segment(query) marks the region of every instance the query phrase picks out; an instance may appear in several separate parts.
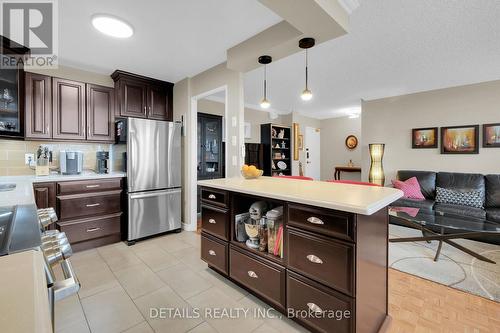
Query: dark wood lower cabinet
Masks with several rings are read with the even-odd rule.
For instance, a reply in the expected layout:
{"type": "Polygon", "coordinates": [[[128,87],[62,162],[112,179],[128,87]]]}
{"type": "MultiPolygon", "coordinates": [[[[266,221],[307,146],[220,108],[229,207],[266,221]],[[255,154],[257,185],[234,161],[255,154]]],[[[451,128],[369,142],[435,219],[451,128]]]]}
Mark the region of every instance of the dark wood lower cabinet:
{"type": "Polygon", "coordinates": [[[120,241],[121,237],[122,197],[121,199],[123,179],[118,178],[41,183],[34,183],[34,190],[35,200],[38,208],[52,207],[56,209],[59,220],[54,227],[65,232],[74,252],[100,246],[120,241]]]}
{"type": "Polygon", "coordinates": [[[230,247],[230,277],[242,284],[265,299],[278,309],[285,309],[285,268],[275,264],[267,260],[259,258],[249,253],[245,253],[240,248],[230,247]]]}
{"type": "Polygon", "coordinates": [[[33,185],[34,191],[35,202],[38,209],[47,208],[51,207],[54,208],[56,207],[56,187],[55,183],[49,182],[51,183],[36,183],[33,185]]]}
{"type": "Polygon", "coordinates": [[[389,319],[387,305],[387,242],[388,232],[387,209],[383,209],[373,215],[367,216],[286,202],[222,190],[202,187],[202,222],[201,257],[212,268],[313,332],[330,333],[362,333],[383,332],[389,319]],[[275,206],[284,205],[284,255],[283,259],[245,247],[244,243],[237,242],[235,235],[234,216],[247,211],[252,203],[261,200],[267,200],[275,206]],[[217,225],[222,221],[226,226],[217,225]],[[209,223],[211,219],[217,223],[209,223]]]}

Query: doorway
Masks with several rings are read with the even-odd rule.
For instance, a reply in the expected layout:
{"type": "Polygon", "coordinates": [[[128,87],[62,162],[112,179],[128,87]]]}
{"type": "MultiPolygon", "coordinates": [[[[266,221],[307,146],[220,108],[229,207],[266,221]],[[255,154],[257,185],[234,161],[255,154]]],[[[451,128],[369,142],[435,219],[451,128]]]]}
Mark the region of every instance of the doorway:
{"type": "Polygon", "coordinates": [[[189,212],[191,222],[189,229],[193,231],[199,229],[199,224],[201,212],[200,197],[200,189],[197,185],[197,180],[213,179],[225,177],[227,170],[226,141],[227,125],[225,120],[227,114],[226,87],[224,86],[203,94],[193,97],[191,109],[192,114],[191,119],[192,129],[189,133],[191,140],[191,159],[198,161],[189,168],[192,175],[189,179],[191,184],[188,188],[190,201],[191,202],[189,212]]]}
{"type": "Polygon", "coordinates": [[[312,127],[306,127],[305,130],[304,144],[305,156],[305,163],[304,172],[305,176],[310,177],[316,180],[320,180],[321,165],[320,161],[321,157],[321,152],[320,129],[312,127]]]}

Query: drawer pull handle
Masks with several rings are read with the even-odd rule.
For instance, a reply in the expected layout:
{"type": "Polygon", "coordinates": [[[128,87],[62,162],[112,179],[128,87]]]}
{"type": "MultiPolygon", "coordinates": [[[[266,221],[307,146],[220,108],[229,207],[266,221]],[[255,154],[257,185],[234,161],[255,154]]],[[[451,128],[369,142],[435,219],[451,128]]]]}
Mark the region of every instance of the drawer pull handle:
{"type": "Polygon", "coordinates": [[[210,199],[215,200],[216,198],[217,197],[213,194],[211,194],[207,197],[210,199]]]}
{"type": "Polygon", "coordinates": [[[96,203],[92,204],[87,204],[86,207],[93,207],[100,206],[100,203],[96,203]]]}
{"type": "Polygon", "coordinates": [[[249,277],[254,278],[258,278],[258,275],[253,271],[248,271],[248,273],[249,277]]]}
{"type": "Polygon", "coordinates": [[[87,232],[94,232],[102,229],[98,227],[95,228],[93,228],[87,229],[87,232]]]}
{"type": "Polygon", "coordinates": [[[325,223],[322,220],[316,217],[312,216],[307,219],[307,222],[314,224],[322,225],[325,223]]]}
{"type": "Polygon", "coordinates": [[[323,264],[323,261],[318,257],[312,254],[308,255],[305,257],[311,262],[317,264],[323,264]]]}
{"type": "Polygon", "coordinates": [[[319,306],[314,303],[310,302],[311,303],[307,303],[308,308],[312,311],[316,313],[323,313],[323,311],[319,306]]]}
{"type": "Polygon", "coordinates": [[[94,184],[96,185],[86,185],[86,188],[96,188],[101,186],[98,184],[94,184]]]}
{"type": "Polygon", "coordinates": [[[211,224],[216,224],[216,220],[211,218],[212,219],[210,219],[207,221],[211,224]]]}
{"type": "Polygon", "coordinates": [[[209,250],[208,253],[212,256],[216,256],[216,252],[213,250],[209,250]]]}

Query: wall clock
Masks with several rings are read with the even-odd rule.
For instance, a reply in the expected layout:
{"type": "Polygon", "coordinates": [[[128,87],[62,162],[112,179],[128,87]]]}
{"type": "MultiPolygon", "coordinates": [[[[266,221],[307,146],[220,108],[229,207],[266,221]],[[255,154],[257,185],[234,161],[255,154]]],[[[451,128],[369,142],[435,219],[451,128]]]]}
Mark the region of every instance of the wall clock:
{"type": "Polygon", "coordinates": [[[358,140],[356,136],[352,135],[350,135],[346,138],[345,143],[346,147],[351,150],[355,149],[356,148],[358,144],[358,140]]]}

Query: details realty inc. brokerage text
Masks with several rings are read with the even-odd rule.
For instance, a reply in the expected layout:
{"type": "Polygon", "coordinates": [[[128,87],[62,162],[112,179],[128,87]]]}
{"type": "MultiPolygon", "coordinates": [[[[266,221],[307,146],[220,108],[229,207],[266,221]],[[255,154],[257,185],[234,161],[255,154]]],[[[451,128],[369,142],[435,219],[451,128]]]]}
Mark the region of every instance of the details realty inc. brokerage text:
{"type": "MultiPolygon", "coordinates": [[[[250,318],[267,319],[282,318],[283,314],[272,308],[248,308],[238,307],[230,308],[218,307],[196,308],[157,307],[149,309],[149,317],[152,319],[196,319],[200,318],[211,319],[227,319],[250,318]]],[[[329,310],[321,311],[308,309],[304,310],[291,309],[287,309],[286,316],[289,318],[299,318],[303,319],[320,318],[324,318],[336,320],[351,319],[351,314],[350,310],[329,310]]]]}

